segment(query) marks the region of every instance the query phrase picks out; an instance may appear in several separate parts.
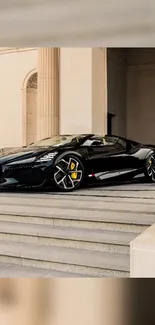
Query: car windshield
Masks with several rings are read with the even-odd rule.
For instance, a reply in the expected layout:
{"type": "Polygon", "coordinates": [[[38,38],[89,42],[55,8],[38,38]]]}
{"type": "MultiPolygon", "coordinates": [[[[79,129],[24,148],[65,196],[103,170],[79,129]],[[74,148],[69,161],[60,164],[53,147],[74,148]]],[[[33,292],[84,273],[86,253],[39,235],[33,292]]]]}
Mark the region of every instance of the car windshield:
{"type": "Polygon", "coordinates": [[[29,145],[29,147],[41,147],[48,146],[59,146],[67,144],[74,144],[74,145],[79,142],[79,141],[85,137],[87,136],[85,135],[59,135],[55,136],[43,139],[29,145]]]}
{"type": "Polygon", "coordinates": [[[92,135],[90,138],[86,139],[86,140],[83,144],[83,145],[90,146],[94,144],[95,145],[99,144],[102,145],[115,145],[119,138],[117,137],[108,136],[98,135],[92,135]]]}

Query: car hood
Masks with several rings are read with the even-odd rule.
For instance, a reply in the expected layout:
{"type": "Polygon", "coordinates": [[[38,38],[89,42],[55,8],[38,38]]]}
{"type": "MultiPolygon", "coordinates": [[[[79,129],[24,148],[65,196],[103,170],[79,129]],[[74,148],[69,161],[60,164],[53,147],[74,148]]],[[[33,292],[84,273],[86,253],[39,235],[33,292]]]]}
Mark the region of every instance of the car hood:
{"type": "Polygon", "coordinates": [[[48,147],[25,147],[21,148],[17,148],[12,150],[10,150],[3,152],[0,153],[0,164],[7,163],[22,161],[24,161],[24,160],[28,162],[34,161],[34,159],[45,153],[50,150],[51,151],[56,151],[56,148],[48,147]]]}

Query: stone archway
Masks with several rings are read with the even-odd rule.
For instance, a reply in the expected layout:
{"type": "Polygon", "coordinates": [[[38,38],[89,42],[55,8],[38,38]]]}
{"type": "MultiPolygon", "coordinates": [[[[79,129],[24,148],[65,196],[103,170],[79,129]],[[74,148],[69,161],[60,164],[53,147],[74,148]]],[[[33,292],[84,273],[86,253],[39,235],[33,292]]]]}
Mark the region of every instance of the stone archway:
{"type": "Polygon", "coordinates": [[[37,86],[38,76],[37,72],[36,72],[32,74],[28,80],[26,87],[26,145],[27,145],[35,141],[36,141],[37,133],[37,86]]]}

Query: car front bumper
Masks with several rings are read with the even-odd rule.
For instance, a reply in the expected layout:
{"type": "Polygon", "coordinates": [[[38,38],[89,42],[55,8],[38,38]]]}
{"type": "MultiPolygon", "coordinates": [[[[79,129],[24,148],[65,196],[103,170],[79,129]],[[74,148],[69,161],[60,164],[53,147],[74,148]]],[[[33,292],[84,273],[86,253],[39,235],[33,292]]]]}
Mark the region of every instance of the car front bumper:
{"type": "Polygon", "coordinates": [[[44,170],[38,165],[24,164],[18,165],[13,165],[12,166],[8,165],[1,165],[0,168],[0,186],[1,188],[14,186],[17,187],[38,187],[45,183],[46,179],[46,174],[44,170]]]}

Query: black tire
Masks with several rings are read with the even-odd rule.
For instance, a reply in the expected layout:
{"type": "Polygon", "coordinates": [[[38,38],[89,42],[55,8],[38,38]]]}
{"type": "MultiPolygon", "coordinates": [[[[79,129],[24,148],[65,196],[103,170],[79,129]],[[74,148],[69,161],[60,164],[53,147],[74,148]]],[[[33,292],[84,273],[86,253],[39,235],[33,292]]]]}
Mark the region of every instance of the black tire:
{"type": "Polygon", "coordinates": [[[84,173],[85,173],[83,164],[81,160],[75,155],[71,154],[67,154],[59,157],[57,160],[55,164],[53,175],[53,178],[54,186],[58,189],[64,192],[69,192],[74,190],[80,187],[84,179],[84,173]]]}
{"type": "Polygon", "coordinates": [[[144,174],[147,180],[151,182],[155,182],[155,154],[150,154],[146,161],[146,164],[144,174]]]}

